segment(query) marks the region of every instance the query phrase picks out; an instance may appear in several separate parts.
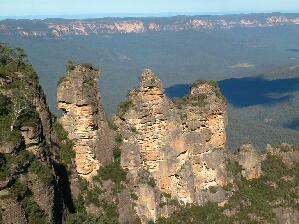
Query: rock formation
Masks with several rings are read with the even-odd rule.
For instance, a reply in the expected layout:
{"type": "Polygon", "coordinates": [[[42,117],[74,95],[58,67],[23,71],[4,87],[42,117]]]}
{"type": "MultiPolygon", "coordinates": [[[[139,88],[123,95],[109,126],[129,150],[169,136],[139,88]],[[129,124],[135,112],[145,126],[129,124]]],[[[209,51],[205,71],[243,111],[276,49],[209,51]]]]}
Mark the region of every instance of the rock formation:
{"type": "Polygon", "coordinates": [[[91,64],[70,65],[68,70],[58,85],[58,107],[64,111],[59,123],[52,117],[34,71],[19,58],[14,58],[20,51],[0,44],[0,48],[6,59],[0,62],[0,87],[0,223],[14,223],[18,224],[35,223],[139,223],[157,222],[162,223],[174,223],[171,219],[179,222],[198,223],[206,221],[210,223],[299,223],[298,200],[298,192],[299,154],[298,147],[286,144],[273,147],[268,145],[264,154],[257,153],[251,144],[242,145],[237,153],[231,153],[226,150],[226,102],[215,82],[200,80],[192,84],[189,94],[179,99],[171,99],[166,96],[161,82],[151,70],[144,70],[141,76],[139,88],[130,91],[126,100],[120,104],[113,123],[109,127],[104,112],[98,87],[99,72],[91,64]]]}
{"type": "MultiPolygon", "coordinates": [[[[7,198],[9,199],[1,199],[0,202],[0,206],[2,214],[2,220],[6,223],[27,224],[27,219],[26,221],[25,213],[21,206],[16,200],[11,199],[7,198]]],[[[0,195],[0,196],[4,196],[2,195],[0,195]]]]}
{"type": "Polygon", "coordinates": [[[266,158],[260,154],[258,154],[255,148],[250,144],[246,144],[241,146],[237,158],[238,163],[242,166],[242,176],[243,176],[247,179],[253,179],[258,178],[260,177],[262,173],[261,168],[261,162],[266,158]]]}
{"type": "Polygon", "coordinates": [[[98,169],[102,166],[109,165],[112,161],[112,147],[114,139],[114,133],[109,129],[108,125],[101,102],[100,94],[98,88],[99,72],[92,68],[82,65],[78,65],[66,72],[58,86],[57,94],[58,106],[64,113],[60,120],[60,122],[69,134],[69,138],[74,141],[74,146],[73,148],[76,153],[76,169],[78,174],[85,179],[89,180],[97,174],[98,169]]]}
{"type": "Polygon", "coordinates": [[[293,145],[285,144],[285,143],[278,146],[274,147],[269,144],[267,146],[264,153],[258,153],[256,149],[250,144],[245,144],[241,146],[237,154],[233,156],[233,160],[237,162],[242,168],[241,174],[248,180],[252,179],[256,179],[262,176],[262,162],[266,160],[268,155],[277,156],[275,157],[281,158],[284,163],[289,166],[294,166],[299,160],[299,155],[298,150],[295,150],[293,145]]]}
{"type": "MultiPolygon", "coordinates": [[[[123,139],[121,163],[122,167],[128,170],[133,179],[138,179],[143,172],[148,172],[160,191],[169,195],[183,204],[192,203],[202,204],[208,201],[221,202],[226,198],[221,190],[211,194],[209,190],[212,186],[216,188],[226,184],[225,163],[225,147],[226,135],[225,131],[226,121],[226,104],[214,82],[199,81],[193,84],[189,94],[176,104],[166,96],[160,80],[155,76],[151,70],[144,70],[141,76],[140,87],[129,92],[128,99],[120,105],[118,113],[113,120],[119,128],[123,139]]],[[[137,184],[136,193],[138,197],[136,209],[138,215],[142,217],[143,221],[150,220],[156,220],[160,215],[168,216],[159,207],[154,189],[146,185],[137,184]]]]}

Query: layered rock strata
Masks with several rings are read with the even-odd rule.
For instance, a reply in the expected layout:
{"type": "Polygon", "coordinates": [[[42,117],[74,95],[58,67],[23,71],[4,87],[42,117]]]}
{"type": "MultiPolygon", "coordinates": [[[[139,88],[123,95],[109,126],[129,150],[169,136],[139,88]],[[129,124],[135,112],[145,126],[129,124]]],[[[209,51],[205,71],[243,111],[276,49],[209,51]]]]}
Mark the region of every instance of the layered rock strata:
{"type": "Polygon", "coordinates": [[[140,87],[129,92],[128,99],[120,105],[118,113],[114,118],[114,122],[116,123],[123,138],[121,164],[123,168],[127,169],[133,180],[137,178],[135,191],[138,196],[135,209],[141,220],[155,220],[160,216],[168,216],[167,212],[160,208],[158,203],[159,199],[154,189],[168,195],[183,204],[192,203],[202,204],[208,201],[221,202],[225,200],[224,192],[220,190],[213,194],[209,190],[226,184],[225,159],[225,149],[226,135],[225,131],[226,121],[226,103],[214,82],[198,81],[192,86],[190,93],[179,101],[175,103],[165,95],[161,82],[151,70],[144,70],[141,76],[140,87]],[[140,176],[146,171],[157,187],[153,188],[146,184],[141,184],[140,176]]]}
{"type": "Polygon", "coordinates": [[[114,141],[114,136],[113,131],[110,130],[101,103],[101,99],[98,87],[99,72],[83,65],[77,65],[71,70],[67,71],[58,86],[57,94],[58,106],[64,113],[60,120],[60,122],[69,134],[69,138],[74,141],[74,146],[73,148],[76,153],[75,161],[77,173],[82,177],[90,181],[92,177],[97,174],[97,170],[102,166],[109,165],[112,161],[112,154],[111,147],[114,141]]]}

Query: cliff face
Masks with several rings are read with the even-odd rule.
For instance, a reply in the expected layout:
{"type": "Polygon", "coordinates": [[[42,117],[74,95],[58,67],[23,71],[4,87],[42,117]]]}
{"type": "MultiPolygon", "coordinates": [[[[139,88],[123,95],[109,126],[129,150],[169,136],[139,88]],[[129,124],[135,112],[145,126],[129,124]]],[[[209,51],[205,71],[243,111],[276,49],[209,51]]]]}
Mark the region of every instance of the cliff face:
{"type": "MultiPolygon", "coordinates": [[[[202,204],[208,201],[221,202],[225,201],[225,196],[221,190],[214,194],[208,190],[212,187],[218,187],[226,184],[225,163],[225,145],[226,135],[225,131],[226,121],[226,104],[220,94],[217,86],[210,82],[198,82],[193,85],[189,95],[183,98],[180,102],[174,103],[166,96],[160,80],[149,70],[144,70],[141,76],[140,87],[130,92],[127,100],[121,104],[118,113],[114,119],[123,137],[121,164],[123,168],[128,170],[133,179],[139,179],[143,172],[149,173],[158,190],[183,204],[192,203],[202,204]]],[[[137,187],[136,191],[138,198],[136,209],[137,213],[144,220],[155,220],[160,216],[168,216],[167,209],[160,208],[158,197],[153,188],[145,184],[141,184],[136,181],[137,187]]]]}
{"type": "Polygon", "coordinates": [[[7,223],[32,223],[34,220],[38,222],[57,223],[60,219],[60,212],[55,209],[60,206],[61,201],[55,199],[59,194],[53,165],[52,154],[56,153],[52,145],[51,137],[52,133],[51,114],[45,100],[45,96],[39,84],[37,75],[31,66],[24,62],[24,53],[19,49],[13,49],[4,44],[0,44],[0,68],[1,72],[0,79],[0,206],[2,217],[2,222],[7,223]]]}
{"type": "Polygon", "coordinates": [[[82,177],[89,180],[97,174],[98,169],[102,166],[106,166],[112,162],[112,152],[111,147],[114,141],[114,133],[110,130],[102,107],[100,95],[97,82],[99,77],[99,72],[79,64],[71,70],[67,72],[59,84],[57,92],[58,108],[64,112],[60,120],[60,122],[65,129],[69,134],[69,138],[75,143],[73,148],[76,153],[75,161],[77,173],[82,177]]]}
{"type": "Polygon", "coordinates": [[[68,20],[58,19],[56,22],[55,19],[43,20],[22,20],[22,24],[15,24],[13,20],[7,20],[0,23],[0,32],[11,35],[16,35],[36,37],[61,38],[72,35],[95,35],[104,34],[127,33],[161,32],[170,31],[176,32],[189,30],[196,31],[203,31],[221,29],[228,29],[244,27],[268,27],[299,24],[299,14],[277,14],[257,14],[226,16],[211,16],[207,17],[195,16],[185,16],[169,18],[146,19],[138,18],[126,18],[122,19],[116,18],[91,19],[87,20],[68,20]]]}

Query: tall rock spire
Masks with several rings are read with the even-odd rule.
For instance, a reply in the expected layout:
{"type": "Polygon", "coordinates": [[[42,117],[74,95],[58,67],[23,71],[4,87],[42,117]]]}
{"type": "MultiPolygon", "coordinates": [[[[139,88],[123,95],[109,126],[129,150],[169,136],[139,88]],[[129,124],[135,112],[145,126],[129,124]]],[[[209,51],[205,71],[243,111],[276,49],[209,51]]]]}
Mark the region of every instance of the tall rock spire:
{"type": "Polygon", "coordinates": [[[69,134],[69,138],[74,141],[74,150],[76,153],[75,162],[76,160],[76,170],[80,176],[88,180],[93,176],[97,174],[97,170],[102,166],[107,165],[113,161],[112,152],[112,147],[114,143],[114,136],[113,131],[109,129],[102,104],[98,86],[99,72],[90,65],[82,64],[74,66],[71,70],[67,71],[65,75],[58,84],[57,94],[58,108],[64,112],[60,120],[60,122],[69,134]]]}

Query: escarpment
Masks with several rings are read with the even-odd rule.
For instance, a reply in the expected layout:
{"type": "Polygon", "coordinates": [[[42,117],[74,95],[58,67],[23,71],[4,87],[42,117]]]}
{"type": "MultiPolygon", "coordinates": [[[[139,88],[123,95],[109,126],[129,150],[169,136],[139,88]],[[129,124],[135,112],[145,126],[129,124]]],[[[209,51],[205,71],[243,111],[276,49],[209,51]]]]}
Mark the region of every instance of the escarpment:
{"type": "Polygon", "coordinates": [[[10,20],[5,20],[0,22],[0,32],[9,35],[17,35],[29,37],[56,38],[63,38],[74,35],[81,36],[111,34],[146,33],[144,32],[161,32],[200,31],[240,28],[269,27],[274,27],[286,25],[295,25],[299,24],[299,18],[297,14],[272,14],[254,15],[235,15],[234,17],[228,16],[183,16],[168,18],[106,18],[98,19],[76,20],[62,20],[58,19],[44,20],[36,20],[32,21],[23,20],[21,24],[10,20]]]}
{"type": "MultiPolygon", "coordinates": [[[[189,94],[175,103],[165,95],[161,82],[151,70],[144,70],[141,76],[140,87],[129,92],[127,100],[120,104],[118,112],[113,121],[118,126],[123,139],[121,162],[122,167],[128,171],[132,178],[138,180],[143,172],[148,172],[160,193],[168,195],[183,204],[191,203],[202,204],[208,201],[221,202],[225,200],[224,192],[218,191],[215,195],[208,190],[213,187],[217,188],[226,184],[225,159],[225,148],[226,104],[214,82],[197,81],[192,87],[189,94]]],[[[152,187],[137,183],[136,193],[138,197],[136,211],[143,221],[155,220],[161,216],[169,215],[159,205],[156,198],[158,197],[152,187]]]]}
{"type": "Polygon", "coordinates": [[[89,180],[97,174],[98,169],[102,166],[106,166],[112,162],[112,148],[114,140],[114,133],[110,129],[107,122],[101,102],[100,94],[98,88],[98,84],[99,72],[95,69],[83,64],[75,66],[67,72],[58,85],[57,96],[58,104],[58,108],[64,112],[60,120],[60,122],[64,128],[69,134],[69,138],[75,143],[73,148],[76,153],[75,161],[77,173],[82,177],[89,180]]]}

